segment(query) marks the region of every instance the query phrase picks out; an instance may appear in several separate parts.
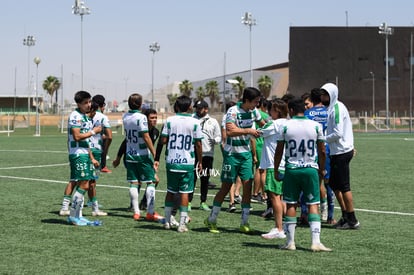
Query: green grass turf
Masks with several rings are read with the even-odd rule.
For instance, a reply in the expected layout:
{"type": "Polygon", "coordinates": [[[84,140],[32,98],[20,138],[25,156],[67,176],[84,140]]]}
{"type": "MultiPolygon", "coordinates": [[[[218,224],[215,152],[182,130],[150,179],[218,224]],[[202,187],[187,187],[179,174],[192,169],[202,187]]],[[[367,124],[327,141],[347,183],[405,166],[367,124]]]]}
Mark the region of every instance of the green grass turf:
{"type": "MultiPolygon", "coordinates": [[[[202,223],[209,213],[198,209],[199,203],[198,188],[193,202],[192,221],[189,226],[190,232],[185,234],[164,230],[161,224],[143,221],[136,222],[126,209],[129,204],[129,198],[124,167],[113,169],[113,174],[102,174],[98,182],[98,198],[110,216],[100,218],[105,223],[100,227],[78,227],[67,225],[65,219],[58,215],[65,185],[69,176],[69,168],[67,164],[66,137],[53,128],[44,127],[41,137],[33,137],[33,129],[19,129],[9,137],[2,133],[0,138],[0,274],[89,274],[93,273],[108,274],[337,274],[413,274],[414,246],[414,236],[412,229],[414,218],[412,157],[414,153],[414,141],[409,134],[355,134],[355,144],[358,152],[351,164],[352,185],[357,217],[363,226],[358,231],[338,231],[323,223],[321,240],[325,245],[334,249],[332,253],[313,253],[309,251],[310,243],[310,228],[298,227],[296,237],[297,251],[282,251],[276,248],[285,240],[265,240],[260,238],[260,234],[268,231],[274,225],[272,220],[264,220],[259,216],[265,207],[260,204],[252,204],[250,223],[257,231],[254,235],[239,234],[240,210],[233,214],[222,211],[219,216],[218,223],[221,234],[210,234],[202,223]],[[408,213],[403,215],[394,212],[408,213]]],[[[158,213],[163,214],[163,202],[165,194],[165,170],[163,162],[159,174],[161,182],[158,188],[156,205],[158,213]]],[[[109,167],[123,137],[116,133],[110,152],[109,167]]],[[[215,157],[215,168],[220,169],[221,157],[218,149],[215,157]]],[[[210,189],[208,202],[211,206],[216,189],[210,189]]],[[[91,208],[84,208],[84,215],[90,219],[91,208]]],[[[219,183],[219,178],[213,178],[212,182],[219,183]]],[[[341,215],[336,208],[336,219],[341,215]]],[[[223,211],[229,204],[224,201],[223,211]]]]}

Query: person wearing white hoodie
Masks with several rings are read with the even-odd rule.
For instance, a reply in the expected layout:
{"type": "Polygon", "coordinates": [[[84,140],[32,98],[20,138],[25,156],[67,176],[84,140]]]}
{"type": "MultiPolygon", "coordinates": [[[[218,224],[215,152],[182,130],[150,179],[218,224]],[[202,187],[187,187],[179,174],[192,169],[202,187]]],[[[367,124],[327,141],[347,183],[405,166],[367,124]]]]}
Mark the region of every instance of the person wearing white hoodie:
{"type": "Polygon", "coordinates": [[[329,184],[334,191],[342,211],[342,217],[334,227],[338,229],[358,229],[360,224],[355,215],[353,202],[353,198],[350,183],[350,172],[349,165],[354,153],[354,142],[352,124],[348,111],[345,105],[338,100],[338,88],[335,84],[327,83],[321,87],[322,93],[321,98],[322,102],[328,109],[328,115],[326,136],[326,140],[330,148],[331,172],[329,184]]]}

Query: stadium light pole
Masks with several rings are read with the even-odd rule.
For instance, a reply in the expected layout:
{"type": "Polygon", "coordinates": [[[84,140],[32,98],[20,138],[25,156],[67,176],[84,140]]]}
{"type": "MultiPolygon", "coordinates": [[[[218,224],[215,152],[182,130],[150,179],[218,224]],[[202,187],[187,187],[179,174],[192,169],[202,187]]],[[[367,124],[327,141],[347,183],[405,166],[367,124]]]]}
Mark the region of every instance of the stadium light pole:
{"type": "Polygon", "coordinates": [[[385,46],[386,56],[385,60],[386,74],[386,124],[389,128],[389,79],[389,65],[388,46],[388,36],[393,34],[393,28],[389,27],[387,23],[383,23],[379,26],[379,30],[378,33],[384,35],[385,37],[385,46]]]}
{"type": "Polygon", "coordinates": [[[28,125],[30,128],[30,112],[31,108],[30,99],[30,95],[31,91],[30,86],[30,47],[35,46],[35,44],[36,40],[34,36],[28,35],[27,37],[23,39],[23,45],[28,47],[28,65],[27,74],[28,72],[27,81],[28,100],[28,125]]]}
{"type": "Polygon", "coordinates": [[[36,107],[36,128],[34,137],[35,136],[40,136],[40,124],[39,107],[38,88],[38,65],[40,64],[41,60],[39,57],[35,57],[34,60],[35,65],[36,63],[36,82],[35,89],[36,107]]]}
{"type": "Polygon", "coordinates": [[[83,91],[83,82],[84,84],[83,77],[83,16],[85,15],[89,15],[90,13],[90,9],[85,5],[84,1],[79,0],[75,0],[75,4],[76,5],[72,6],[72,13],[75,15],[79,15],[81,19],[81,88],[83,91]]]}
{"type": "Polygon", "coordinates": [[[372,78],[372,114],[374,118],[375,116],[375,76],[374,72],[370,71],[370,74],[372,78]]]}
{"type": "Polygon", "coordinates": [[[249,32],[250,58],[250,86],[253,87],[253,81],[252,62],[252,26],[256,25],[256,18],[255,20],[250,12],[246,12],[244,16],[240,19],[242,19],[241,23],[247,26],[249,26],[249,32]]]}
{"type": "Polygon", "coordinates": [[[152,76],[151,93],[152,95],[151,108],[155,109],[154,106],[154,65],[155,53],[159,51],[160,50],[160,46],[158,42],[153,42],[154,43],[150,44],[149,49],[153,54],[152,57],[152,76]]]}

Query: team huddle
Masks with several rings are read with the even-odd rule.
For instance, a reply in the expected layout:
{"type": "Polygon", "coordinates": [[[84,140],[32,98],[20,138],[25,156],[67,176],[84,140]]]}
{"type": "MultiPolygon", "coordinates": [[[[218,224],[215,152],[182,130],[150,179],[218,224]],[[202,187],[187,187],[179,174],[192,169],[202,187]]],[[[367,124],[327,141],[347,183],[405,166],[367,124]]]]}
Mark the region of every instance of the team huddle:
{"type": "MultiPolygon", "coordinates": [[[[321,221],[331,224],[338,229],[358,229],[360,225],[355,216],[350,185],[349,164],[354,154],[352,126],[346,106],[338,100],[338,89],[335,84],[327,83],[320,88],[312,90],[308,98],[285,98],[266,101],[265,108],[259,108],[263,99],[259,90],[252,87],[245,88],[241,101],[228,108],[220,126],[216,120],[208,115],[208,103],[198,100],[192,109],[192,100],[186,96],[179,96],[174,105],[175,115],[167,118],[160,133],[155,127],[156,121],[149,119],[151,112],[142,111],[142,96],[135,93],[128,98],[129,111],[123,115],[125,138],[113,163],[114,167],[118,166],[123,155],[129,184],[130,208],[134,213],[132,218],[138,221],[141,217],[141,209],[147,209],[146,220],[162,222],[165,229],[177,228],[179,233],[188,232],[189,214],[196,180],[200,176],[201,186],[200,209],[211,212],[203,222],[211,233],[219,233],[217,220],[226,196],[230,195],[229,213],[233,211],[232,202],[235,198],[235,188],[238,184],[242,190],[240,231],[247,234],[254,232],[249,223],[253,183],[257,171],[259,182],[258,187],[267,198],[268,206],[266,213],[273,213],[275,227],[261,236],[266,239],[287,239],[280,249],[295,250],[295,229],[298,222],[295,209],[301,204],[301,222],[305,220],[310,226],[312,251],[332,251],[320,242],[321,221]],[[223,161],[220,175],[222,184],[215,196],[211,209],[206,202],[210,175],[213,165],[214,148],[216,144],[221,146],[223,161]],[[155,190],[159,181],[158,174],[160,156],[164,146],[167,184],[163,217],[155,212],[155,190]],[[336,222],[334,218],[333,207],[335,195],[342,211],[341,218],[336,222]],[[142,183],[147,184],[143,200],[139,204],[139,194],[142,183]],[[179,220],[174,218],[179,211],[179,220]],[[159,135],[158,143],[155,147],[155,141],[159,135]]],[[[99,107],[88,92],[80,91],[75,94],[75,101],[79,107],[69,116],[68,131],[68,145],[71,174],[70,182],[66,188],[60,215],[68,215],[68,222],[77,226],[101,225],[101,221],[90,221],[82,215],[85,194],[88,193],[93,216],[104,216],[108,214],[100,210],[96,194],[96,183],[101,167],[101,154],[106,155],[112,136],[108,121],[95,109],[99,107]]],[[[255,182],[253,198],[257,196],[255,182]]]]}

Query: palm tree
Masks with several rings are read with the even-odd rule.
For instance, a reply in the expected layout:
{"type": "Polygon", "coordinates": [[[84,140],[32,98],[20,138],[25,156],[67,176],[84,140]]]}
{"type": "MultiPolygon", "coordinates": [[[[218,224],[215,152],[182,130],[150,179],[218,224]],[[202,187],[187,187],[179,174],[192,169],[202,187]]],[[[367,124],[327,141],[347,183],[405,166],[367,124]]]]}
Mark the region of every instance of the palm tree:
{"type": "MultiPolygon", "coordinates": [[[[61,84],[58,78],[54,76],[48,76],[44,81],[42,85],[43,89],[50,95],[50,101],[52,104],[53,95],[56,91],[56,100],[55,105],[56,107],[58,99],[57,96],[57,92],[61,85],[61,84]]],[[[56,110],[53,111],[56,112],[56,110]]]]}
{"type": "Polygon", "coordinates": [[[217,99],[218,99],[219,90],[218,86],[218,82],[213,80],[206,83],[205,86],[206,93],[205,94],[210,98],[210,102],[213,108],[217,99]]]}
{"type": "Polygon", "coordinates": [[[271,78],[267,75],[262,75],[258,80],[257,85],[258,83],[258,87],[262,94],[265,99],[267,99],[270,95],[273,83],[273,79],[271,78]]]}
{"type": "Polygon", "coordinates": [[[175,104],[176,100],[177,99],[179,95],[177,94],[167,94],[167,96],[169,103],[171,107],[175,104]]]}
{"type": "Polygon", "coordinates": [[[232,84],[233,88],[238,91],[238,100],[241,100],[243,95],[244,88],[246,87],[246,83],[245,82],[241,76],[236,76],[234,79],[238,81],[238,84],[232,84]]]}
{"type": "Polygon", "coordinates": [[[181,93],[181,94],[186,96],[191,97],[191,93],[193,90],[193,85],[189,80],[185,80],[179,85],[179,89],[181,93]]]}
{"type": "Polygon", "coordinates": [[[203,100],[205,96],[204,88],[201,86],[199,87],[198,87],[195,93],[196,93],[196,99],[195,99],[196,101],[203,100]]]}

